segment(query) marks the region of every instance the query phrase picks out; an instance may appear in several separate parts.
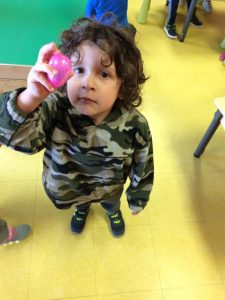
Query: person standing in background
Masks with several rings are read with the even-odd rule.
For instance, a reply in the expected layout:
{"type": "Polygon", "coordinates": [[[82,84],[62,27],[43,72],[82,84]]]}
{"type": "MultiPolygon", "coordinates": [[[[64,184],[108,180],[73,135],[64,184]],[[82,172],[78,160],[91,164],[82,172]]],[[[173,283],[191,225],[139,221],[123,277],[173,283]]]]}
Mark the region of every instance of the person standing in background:
{"type": "MultiPolygon", "coordinates": [[[[167,36],[172,39],[176,39],[177,37],[176,27],[175,23],[176,19],[178,6],[179,4],[179,0],[169,0],[168,7],[168,17],[166,23],[164,27],[164,30],[167,36]]],[[[202,26],[202,22],[197,18],[196,13],[196,8],[195,8],[192,19],[191,20],[191,24],[196,27],[200,27],[202,26]]],[[[187,0],[187,6],[189,10],[190,5],[192,0],[187,0]]]]}
{"type": "Polygon", "coordinates": [[[87,0],[85,12],[85,16],[88,18],[93,18],[97,20],[98,21],[105,21],[104,16],[107,16],[107,13],[111,13],[117,17],[117,21],[120,25],[120,26],[128,28],[134,37],[136,33],[136,29],[134,25],[129,23],[128,20],[127,14],[128,6],[128,0],[87,0]]]}
{"type": "MultiPolygon", "coordinates": [[[[210,0],[198,0],[197,3],[197,4],[202,5],[203,10],[207,13],[212,13],[213,10],[212,5],[212,1],[210,0]]],[[[180,0],[179,3],[181,7],[184,7],[186,3],[186,0],[180,0]]]]}
{"type": "Polygon", "coordinates": [[[102,16],[107,13],[110,12],[116,15],[118,19],[118,23],[123,27],[125,27],[129,26],[127,15],[128,4],[128,0],[87,0],[85,12],[85,16],[89,18],[96,18],[97,21],[101,20],[102,16]]]}

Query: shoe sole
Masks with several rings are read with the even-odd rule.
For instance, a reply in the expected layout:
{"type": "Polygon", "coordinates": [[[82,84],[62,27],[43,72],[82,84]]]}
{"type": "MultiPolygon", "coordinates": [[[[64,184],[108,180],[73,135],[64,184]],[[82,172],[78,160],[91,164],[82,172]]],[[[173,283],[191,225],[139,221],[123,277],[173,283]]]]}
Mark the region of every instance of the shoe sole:
{"type": "Polygon", "coordinates": [[[32,230],[30,230],[28,234],[29,235],[27,235],[21,239],[13,241],[0,243],[0,247],[1,246],[5,247],[10,246],[14,244],[18,244],[24,241],[29,239],[32,234],[32,230]]]}
{"type": "Polygon", "coordinates": [[[5,243],[1,243],[0,246],[7,247],[7,246],[11,246],[13,244],[18,244],[22,241],[16,240],[18,241],[13,241],[5,243]]]}
{"type": "Polygon", "coordinates": [[[86,225],[86,223],[83,228],[81,228],[83,229],[79,231],[75,231],[73,230],[71,224],[70,226],[70,230],[72,234],[77,235],[82,233],[83,232],[86,225]]]}

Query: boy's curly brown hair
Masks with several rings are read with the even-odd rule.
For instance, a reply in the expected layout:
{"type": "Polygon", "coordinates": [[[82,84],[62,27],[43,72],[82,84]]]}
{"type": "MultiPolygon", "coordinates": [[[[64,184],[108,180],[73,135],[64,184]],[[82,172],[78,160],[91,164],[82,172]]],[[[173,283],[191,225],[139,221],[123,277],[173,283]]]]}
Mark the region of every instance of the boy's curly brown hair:
{"type": "Polygon", "coordinates": [[[111,63],[115,63],[117,75],[121,80],[121,85],[118,97],[118,101],[114,104],[118,107],[125,107],[128,109],[139,106],[142,102],[141,91],[142,84],[148,79],[143,72],[143,63],[140,51],[137,47],[135,43],[134,37],[129,28],[120,27],[116,21],[106,25],[102,22],[98,22],[92,19],[85,18],[81,18],[74,23],[69,29],[64,31],[61,35],[61,44],[58,46],[62,53],[70,57],[77,51],[79,55],[79,51],[77,49],[82,42],[87,40],[93,43],[108,54],[111,63]]]}

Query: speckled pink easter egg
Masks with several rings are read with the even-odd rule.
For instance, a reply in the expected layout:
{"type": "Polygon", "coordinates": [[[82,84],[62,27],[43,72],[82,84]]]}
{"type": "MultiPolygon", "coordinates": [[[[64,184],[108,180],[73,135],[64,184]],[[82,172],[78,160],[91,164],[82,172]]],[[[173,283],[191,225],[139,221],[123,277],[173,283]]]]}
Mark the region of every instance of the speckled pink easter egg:
{"type": "Polygon", "coordinates": [[[59,72],[55,75],[47,75],[49,81],[55,89],[61,86],[67,81],[70,76],[72,68],[72,64],[69,58],[66,56],[58,52],[58,53],[53,54],[49,61],[49,65],[50,65],[59,72]]]}

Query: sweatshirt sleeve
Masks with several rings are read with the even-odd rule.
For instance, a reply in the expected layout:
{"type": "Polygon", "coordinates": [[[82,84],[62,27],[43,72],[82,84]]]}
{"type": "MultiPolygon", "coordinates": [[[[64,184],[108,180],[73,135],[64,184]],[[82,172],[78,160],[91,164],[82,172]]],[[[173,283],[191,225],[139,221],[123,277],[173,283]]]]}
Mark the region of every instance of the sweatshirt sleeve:
{"type": "Polygon", "coordinates": [[[17,107],[17,102],[18,90],[14,91],[5,93],[0,96],[0,142],[14,149],[28,154],[32,154],[38,152],[44,148],[46,143],[46,132],[48,132],[48,128],[51,128],[52,124],[52,111],[50,114],[50,106],[52,101],[44,103],[45,101],[33,112],[29,114],[22,113],[17,107]]]}
{"type": "Polygon", "coordinates": [[[149,199],[150,194],[152,189],[154,177],[153,147],[151,134],[147,123],[144,131],[143,129],[141,133],[136,133],[136,149],[133,156],[133,160],[131,168],[129,178],[130,176],[130,184],[126,192],[128,203],[131,210],[137,212],[141,211],[146,205],[149,199]]]}

